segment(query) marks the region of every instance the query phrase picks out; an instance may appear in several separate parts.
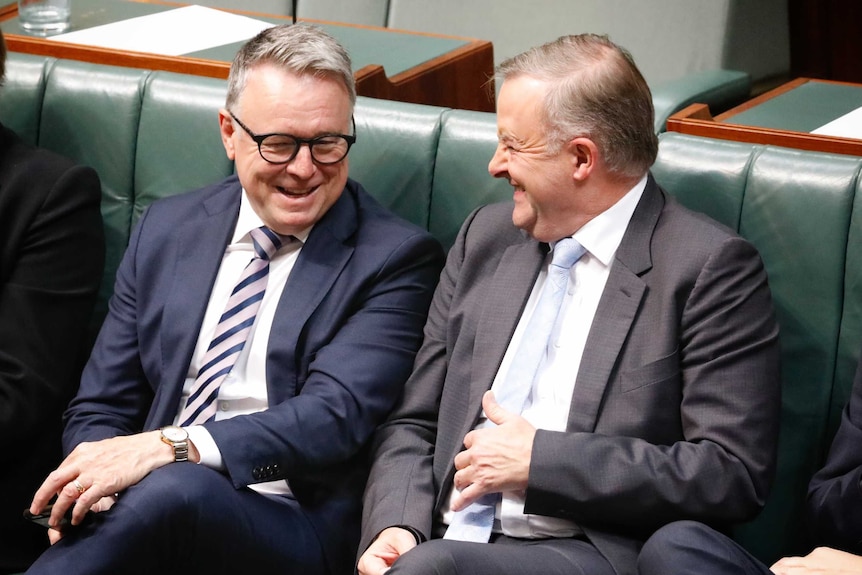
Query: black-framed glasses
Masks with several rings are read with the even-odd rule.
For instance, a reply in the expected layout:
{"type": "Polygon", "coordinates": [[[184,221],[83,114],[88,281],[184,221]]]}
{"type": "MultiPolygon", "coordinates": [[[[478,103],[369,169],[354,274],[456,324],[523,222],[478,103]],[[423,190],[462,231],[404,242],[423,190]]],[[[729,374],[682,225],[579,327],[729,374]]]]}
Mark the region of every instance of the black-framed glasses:
{"type": "Polygon", "coordinates": [[[295,158],[303,144],[308,145],[312,159],[317,163],[323,165],[335,164],[343,160],[347,155],[352,145],[356,142],[355,129],[355,120],[351,117],[354,135],[336,134],[326,134],[312,138],[301,138],[288,134],[275,133],[265,134],[255,134],[235,116],[232,112],[228,112],[237,123],[257,144],[260,156],[266,161],[273,164],[286,164],[295,158]]]}

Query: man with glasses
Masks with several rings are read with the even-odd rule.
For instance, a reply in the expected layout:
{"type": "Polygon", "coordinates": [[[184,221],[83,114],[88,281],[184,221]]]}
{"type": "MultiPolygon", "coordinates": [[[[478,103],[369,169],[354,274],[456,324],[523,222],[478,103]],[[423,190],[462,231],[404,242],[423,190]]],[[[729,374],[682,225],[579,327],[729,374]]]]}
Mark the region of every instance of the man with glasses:
{"type": "Polygon", "coordinates": [[[69,455],[36,492],[30,512],[41,513],[57,493],[50,517],[53,546],[31,567],[31,573],[335,573],[349,570],[356,550],[361,495],[367,472],[367,440],[397,399],[420,343],[425,315],[442,261],[442,250],[430,235],[388,213],[348,176],[348,151],[356,139],[352,117],[355,95],[350,57],[334,39],[315,27],[279,26],[262,32],[241,49],[231,68],[226,105],[219,115],[222,140],[237,174],[218,184],[155,203],[140,218],[119,271],[109,314],[82,379],[81,388],[65,415],[64,447],[69,455]],[[71,511],[71,527],[59,531],[65,511],[71,511]]]}

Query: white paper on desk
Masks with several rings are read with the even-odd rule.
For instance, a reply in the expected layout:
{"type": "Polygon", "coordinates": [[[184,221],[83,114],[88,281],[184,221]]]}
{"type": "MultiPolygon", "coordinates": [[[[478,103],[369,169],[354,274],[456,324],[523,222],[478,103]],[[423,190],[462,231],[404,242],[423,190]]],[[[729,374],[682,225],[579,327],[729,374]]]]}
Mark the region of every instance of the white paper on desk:
{"type": "Polygon", "coordinates": [[[862,106],[810,132],[814,134],[851,138],[862,139],[862,106]]]}
{"type": "Polygon", "coordinates": [[[226,44],[248,40],[262,30],[274,26],[271,23],[196,5],[192,5],[139,17],[49,37],[51,40],[78,44],[172,56],[177,56],[226,44]]]}

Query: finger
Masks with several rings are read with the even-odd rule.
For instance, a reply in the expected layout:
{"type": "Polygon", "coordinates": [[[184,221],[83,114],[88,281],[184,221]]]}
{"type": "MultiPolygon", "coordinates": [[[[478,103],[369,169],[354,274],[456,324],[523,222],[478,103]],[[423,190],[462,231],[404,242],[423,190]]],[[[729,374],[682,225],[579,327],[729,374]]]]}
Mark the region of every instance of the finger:
{"type": "MultiPolygon", "coordinates": [[[[80,494],[74,506],[71,521],[72,525],[77,525],[81,523],[86,516],[87,512],[96,507],[102,511],[102,502],[110,498],[113,502],[113,498],[104,494],[102,488],[97,484],[93,483],[87,487],[80,494]]],[[[105,510],[111,506],[106,506],[105,510]]],[[[80,481],[84,483],[85,479],[80,481]]]]}
{"type": "Polygon", "coordinates": [[[89,508],[95,513],[98,513],[107,511],[113,507],[117,500],[115,496],[109,495],[102,498],[89,508]]]}
{"type": "Polygon", "coordinates": [[[454,463],[456,470],[460,471],[468,467],[470,464],[472,457],[469,451],[465,450],[457,454],[454,459],[454,463]]]}
{"type": "Polygon", "coordinates": [[[375,553],[369,552],[364,553],[363,555],[358,563],[357,568],[359,575],[380,575],[386,571],[395,559],[388,563],[382,557],[375,553]]]}
{"type": "Polygon", "coordinates": [[[461,491],[470,485],[472,482],[470,471],[470,467],[458,472],[453,476],[453,486],[457,491],[461,491]]]}
{"type": "Polygon", "coordinates": [[[80,496],[79,490],[74,483],[68,482],[60,489],[54,502],[49,520],[49,525],[53,527],[60,526],[64,516],[69,509],[74,505],[80,496]]]}
{"type": "Polygon", "coordinates": [[[60,531],[53,529],[48,528],[48,537],[50,545],[53,545],[62,539],[63,535],[60,531]]]}
{"type": "Polygon", "coordinates": [[[79,474],[71,469],[58,469],[49,474],[49,475],[37,490],[30,507],[30,511],[35,514],[41,513],[50,500],[75,478],[79,474]]]}
{"type": "Polygon", "coordinates": [[[517,415],[503,408],[496,400],[493,392],[489,390],[483,395],[482,406],[486,416],[490,421],[500,426],[512,417],[517,415]]]}
{"type": "Polygon", "coordinates": [[[452,502],[451,507],[453,511],[460,511],[468,506],[484,494],[483,490],[477,485],[473,483],[467,486],[462,490],[453,493],[452,502]]]}
{"type": "Polygon", "coordinates": [[[464,438],[463,444],[466,449],[470,449],[474,443],[477,431],[474,430],[467,433],[464,438]]]}

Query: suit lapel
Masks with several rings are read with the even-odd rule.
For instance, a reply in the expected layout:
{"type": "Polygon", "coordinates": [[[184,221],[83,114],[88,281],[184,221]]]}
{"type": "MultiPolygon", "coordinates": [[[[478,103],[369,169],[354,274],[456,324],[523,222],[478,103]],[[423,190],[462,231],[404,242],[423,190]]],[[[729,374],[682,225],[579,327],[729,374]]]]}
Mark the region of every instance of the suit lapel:
{"type": "Polygon", "coordinates": [[[354,246],[348,241],[357,229],[359,218],[356,195],[348,185],[339,199],[315,226],[307,239],[286,283],[275,314],[267,351],[267,381],[269,402],[271,406],[297,394],[297,371],[284,367],[297,365],[296,353],[301,353],[298,343],[303,327],[330,291],[354,252],[354,246]]]}
{"type": "Polygon", "coordinates": [[[547,250],[539,243],[529,240],[507,248],[500,260],[494,275],[484,295],[483,307],[477,328],[471,372],[470,392],[468,405],[476,407],[469,420],[465,422],[462,437],[473,427],[480,412],[482,395],[490,388],[504,356],[542,265],[547,250]],[[521,302],[520,307],[511,306],[512,302],[521,302]]]}
{"type": "Polygon", "coordinates": [[[646,188],[633,214],[619,247],[595,315],[584,350],[572,398],[568,420],[567,430],[571,432],[590,432],[594,430],[604,394],[624,343],[635,319],[646,287],[640,276],[652,267],[651,253],[652,236],[664,203],[662,193],[650,174],[646,188]]]}
{"type": "Polygon", "coordinates": [[[165,296],[164,319],[161,337],[162,356],[165,360],[164,379],[167,384],[159,387],[159,394],[166,394],[164,398],[157,398],[154,403],[156,411],[151,418],[159,424],[169,423],[175,417],[182,388],[198,337],[212,287],[224,256],[226,246],[235,228],[239,210],[241,187],[235,179],[206,199],[198,217],[185,222],[177,232],[177,245],[187,247],[177,251],[172,284],[165,296]],[[177,318],[188,318],[187,322],[177,318]]]}

